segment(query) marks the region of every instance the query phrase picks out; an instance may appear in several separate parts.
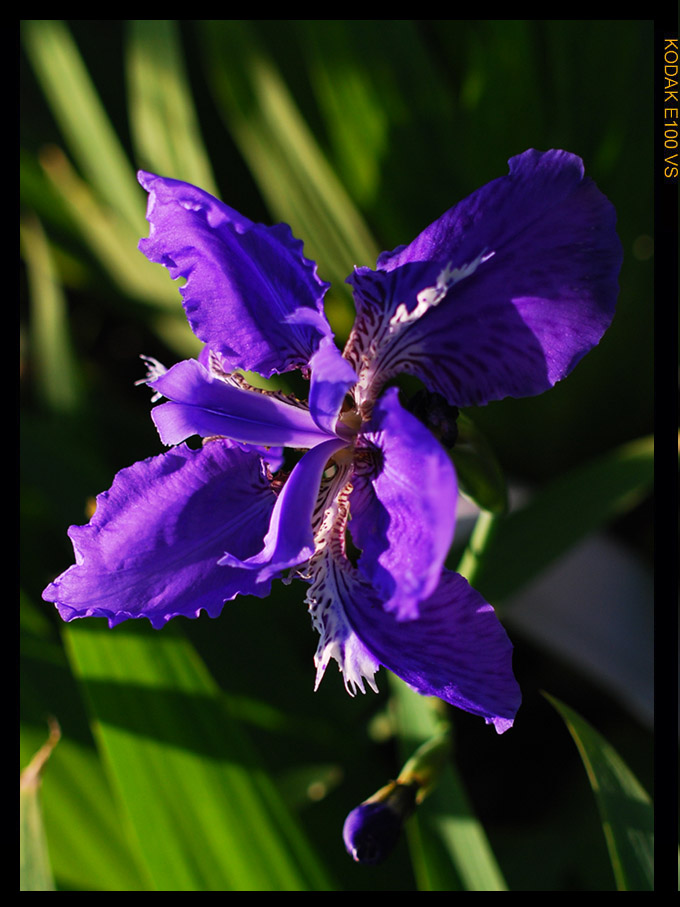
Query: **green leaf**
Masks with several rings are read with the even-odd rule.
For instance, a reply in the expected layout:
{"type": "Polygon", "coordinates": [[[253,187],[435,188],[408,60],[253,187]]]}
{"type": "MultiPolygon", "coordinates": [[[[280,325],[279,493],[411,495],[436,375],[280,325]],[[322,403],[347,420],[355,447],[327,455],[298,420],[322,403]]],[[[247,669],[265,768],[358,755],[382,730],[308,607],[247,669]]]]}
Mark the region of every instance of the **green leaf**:
{"type": "Polygon", "coordinates": [[[83,173],[98,194],[139,236],[144,228],[143,210],[133,168],[130,163],[101,102],[76,45],[66,26],[60,20],[24,20],[22,34],[27,53],[57,122],[83,173]]]}
{"type": "MultiPolygon", "coordinates": [[[[64,153],[59,148],[53,147],[41,155],[40,162],[54,192],[60,198],[64,209],[71,218],[77,232],[110,277],[112,282],[124,293],[160,308],[174,312],[178,321],[182,313],[178,300],[177,288],[163,271],[147,260],[137,250],[139,239],[148,232],[143,219],[137,228],[126,222],[118,211],[108,208],[86,182],[78,176],[64,153]]],[[[138,186],[137,204],[140,215],[144,210],[144,192],[138,186]]],[[[135,186],[136,181],[131,174],[135,186]]]]}
{"type": "MultiPolygon", "coordinates": [[[[440,891],[462,890],[475,891],[506,891],[507,887],[483,828],[474,813],[454,763],[450,762],[442,774],[438,784],[406,825],[419,890],[440,891]]],[[[396,704],[397,725],[401,742],[402,758],[408,758],[416,747],[434,736],[438,731],[438,720],[433,704],[442,704],[418,695],[394,675],[390,675],[390,682],[396,704]]]]}
{"type": "Polygon", "coordinates": [[[451,453],[458,479],[460,490],[483,510],[499,514],[505,512],[507,505],[507,491],[503,472],[487,440],[470,419],[462,413],[458,417],[458,437],[451,453]]]}
{"type": "MultiPolygon", "coordinates": [[[[23,38],[27,53],[53,113],[85,179],[76,172],[61,149],[54,146],[41,150],[40,164],[49,181],[51,192],[71,219],[77,232],[115,284],[125,294],[173,314],[155,316],[153,327],[162,338],[182,355],[196,355],[198,344],[186,325],[178,300],[177,289],[162,271],[137,252],[137,244],[148,228],[144,219],[145,195],[137,182],[134,170],[109,120],[76,46],[66,26],[58,20],[27,20],[23,27],[23,38]]],[[[148,28],[159,25],[160,46],[155,57],[156,86],[160,77],[159,55],[174,73],[166,78],[165,103],[172,104],[175,115],[172,128],[177,142],[178,133],[186,129],[181,159],[189,175],[210,185],[212,181],[180,70],[179,54],[166,27],[149,19],[148,28]]],[[[153,104],[147,93],[141,108],[145,117],[153,104]]],[[[143,59],[145,54],[137,41],[133,61],[143,59]]],[[[140,116],[139,98],[133,109],[140,116]]],[[[145,26],[144,37],[148,39],[148,30],[145,26]]]]}
{"type": "MultiPolygon", "coordinates": [[[[45,827],[53,872],[59,889],[87,891],[134,891],[153,890],[154,886],[139,861],[138,855],[133,847],[129,827],[112,795],[96,749],[63,737],[52,760],[42,794],[45,827]]],[[[26,725],[21,728],[23,751],[36,737],[36,730],[26,725]]]]}
{"type": "Polygon", "coordinates": [[[165,176],[190,182],[215,195],[217,191],[211,165],[202,140],[195,107],[192,98],[176,24],[170,20],[131,20],[128,25],[129,32],[126,54],[131,131],[137,157],[144,168],[165,176]]]}
{"type": "Polygon", "coordinates": [[[58,890],[123,891],[148,890],[153,887],[138,863],[128,835],[128,829],[114,800],[86,722],[80,691],[70,672],[67,659],[55,633],[44,604],[36,607],[22,591],[20,612],[21,632],[21,709],[20,748],[22,764],[27,764],[44,739],[44,714],[58,715],[62,735],[58,745],[53,751],[40,793],[46,835],[52,869],[58,890]]]}
{"type": "Polygon", "coordinates": [[[328,890],[331,886],[320,863],[292,815],[287,811],[246,737],[199,657],[177,629],[168,626],[161,634],[136,621],[111,630],[92,620],[67,628],[67,648],[75,670],[85,686],[95,718],[95,733],[136,841],[136,849],[158,890],[203,891],[328,890]]]}
{"type": "Polygon", "coordinates": [[[48,740],[35,755],[21,774],[20,781],[20,891],[54,891],[55,887],[51,871],[40,800],[41,775],[50,756],[60,737],[60,730],[57,722],[52,720],[48,740]]]}
{"type": "Polygon", "coordinates": [[[526,506],[498,521],[475,575],[475,585],[488,600],[495,602],[513,593],[568,550],[586,535],[642,500],[653,484],[653,438],[645,438],[624,445],[605,455],[571,471],[539,491],[526,506]]]}
{"type": "Polygon", "coordinates": [[[554,696],[543,694],[561,715],[579,751],[598,805],[605,837],[618,891],[652,891],[654,882],[654,816],[652,803],[648,795],[611,745],[579,715],[554,696]]]}
{"type": "Polygon", "coordinates": [[[37,388],[49,408],[59,412],[72,412],[78,408],[81,390],[77,366],[71,346],[66,303],[52,257],[49,245],[39,221],[33,217],[25,217],[21,223],[21,251],[27,267],[27,277],[31,310],[29,343],[31,347],[37,388]]]}
{"type": "MultiPolygon", "coordinates": [[[[260,45],[250,24],[243,20],[206,20],[201,23],[208,71],[218,105],[247,163],[274,218],[286,221],[305,243],[305,255],[319,263],[321,273],[348,302],[349,292],[343,283],[355,264],[373,264],[379,251],[359,212],[328,162],[274,62],[260,45]]],[[[352,316],[345,312],[343,320],[334,326],[341,332],[350,329],[352,316]]],[[[332,296],[330,319],[343,316],[343,307],[334,307],[332,296]]]]}

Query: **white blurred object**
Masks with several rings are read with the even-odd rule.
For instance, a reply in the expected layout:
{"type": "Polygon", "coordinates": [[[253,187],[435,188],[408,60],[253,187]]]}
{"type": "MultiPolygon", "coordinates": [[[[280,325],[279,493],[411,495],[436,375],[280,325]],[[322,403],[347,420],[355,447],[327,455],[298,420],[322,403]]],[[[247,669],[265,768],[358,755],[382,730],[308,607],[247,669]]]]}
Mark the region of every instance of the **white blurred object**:
{"type": "MultiPolygon", "coordinates": [[[[513,625],[525,636],[575,667],[600,685],[645,726],[652,727],[654,715],[654,644],[653,579],[651,571],[632,551],[603,532],[585,539],[518,592],[502,602],[502,619],[512,637],[513,625]]],[[[458,502],[456,541],[461,542],[467,539],[479,513],[477,506],[461,495],[458,502]]],[[[509,487],[510,510],[518,509],[526,503],[531,493],[525,486],[512,483],[509,487]]]]}
{"type": "Polygon", "coordinates": [[[651,573],[635,554],[603,533],[585,540],[515,595],[503,602],[503,620],[512,636],[512,626],[575,666],[601,685],[642,723],[649,727],[653,725],[654,630],[653,607],[653,581],[651,573]]]}

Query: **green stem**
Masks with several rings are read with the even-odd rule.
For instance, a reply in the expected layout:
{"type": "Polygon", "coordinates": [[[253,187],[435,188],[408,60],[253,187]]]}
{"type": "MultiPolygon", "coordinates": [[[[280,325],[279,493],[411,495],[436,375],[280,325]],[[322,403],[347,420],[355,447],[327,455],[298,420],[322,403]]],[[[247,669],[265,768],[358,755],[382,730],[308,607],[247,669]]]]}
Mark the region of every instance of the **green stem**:
{"type": "Polygon", "coordinates": [[[470,584],[474,585],[474,581],[484,559],[487,548],[494,534],[498,521],[498,516],[488,510],[481,510],[467,546],[457,567],[457,572],[466,578],[470,584]]]}

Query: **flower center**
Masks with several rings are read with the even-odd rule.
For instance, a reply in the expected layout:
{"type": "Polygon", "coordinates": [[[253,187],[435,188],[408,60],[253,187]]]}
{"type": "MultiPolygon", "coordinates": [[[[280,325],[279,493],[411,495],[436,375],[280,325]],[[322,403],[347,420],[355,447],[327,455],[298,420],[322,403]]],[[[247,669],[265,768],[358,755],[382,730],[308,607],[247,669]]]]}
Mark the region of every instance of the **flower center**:
{"type": "Polygon", "coordinates": [[[338,428],[343,427],[349,431],[353,435],[357,434],[361,426],[362,418],[357,409],[353,408],[344,411],[340,414],[338,422],[342,424],[338,426],[338,428]]]}

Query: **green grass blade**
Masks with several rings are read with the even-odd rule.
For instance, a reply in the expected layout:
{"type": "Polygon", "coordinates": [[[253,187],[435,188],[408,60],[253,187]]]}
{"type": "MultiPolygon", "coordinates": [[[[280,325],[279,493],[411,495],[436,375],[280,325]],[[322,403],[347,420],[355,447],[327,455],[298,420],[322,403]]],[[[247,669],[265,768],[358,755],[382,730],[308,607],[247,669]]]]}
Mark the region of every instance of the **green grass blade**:
{"type": "Polygon", "coordinates": [[[194,650],[173,627],[159,633],[133,622],[112,631],[90,620],[68,628],[68,648],[76,673],[83,681],[96,718],[96,735],[136,837],[138,852],[158,890],[326,890],[331,887],[319,862],[254,755],[246,737],[194,650]]]}
{"type": "MultiPolygon", "coordinates": [[[[153,890],[153,885],[139,864],[137,855],[130,845],[129,829],[112,795],[96,751],[75,741],[63,738],[52,761],[42,795],[44,818],[53,872],[59,889],[87,891],[130,891],[153,890]]],[[[22,751],[37,737],[34,728],[25,725],[22,729],[22,751]]]]}
{"type": "Polygon", "coordinates": [[[142,167],[160,174],[192,183],[215,195],[217,191],[211,165],[204,147],[188,80],[176,25],[172,20],[130,20],[129,25],[126,59],[131,130],[137,158],[142,167]]]}
{"type": "Polygon", "coordinates": [[[605,837],[618,891],[652,891],[654,882],[654,819],[652,803],[648,795],[611,745],[578,714],[554,697],[544,694],[562,717],[579,751],[598,805],[605,837]]]}
{"type": "Polygon", "coordinates": [[[40,799],[41,776],[49,758],[60,737],[60,728],[55,720],[51,724],[48,740],[38,751],[23,771],[20,778],[20,891],[53,891],[55,888],[51,870],[40,799]]]}
{"type": "MultiPolygon", "coordinates": [[[[349,291],[343,286],[354,265],[373,264],[379,251],[353,202],[330,166],[274,63],[261,48],[250,25],[244,21],[221,20],[202,22],[202,39],[217,102],[274,218],[289,222],[295,235],[304,240],[306,255],[319,263],[322,276],[333,283],[335,290],[349,300],[349,291]]],[[[349,325],[342,324],[338,329],[347,329],[349,325]]]]}
{"type": "Polygon", "coordinates": [[[30,306],[30,330],[29,345],[31,349],[36,385],[43,400],[50,409],[59,412],[72,412],[78,408],[81,392],[78,370],[71,346],[66,302],[46,237],[37,218],[27,217],[22,220],[20,232],[22,257],[26,263],[30,306]]]}
{"type": "MultiPolygon", "coordinates": [[[[139,234],[114,211],[107,209],[98,199],[86,182],[78,176],[61,150],[54,147],[40,157],[44,173],[83,242],[108,274],[112,284],[128,296],[146,303],[157,311],[149,314],[150,326],[164,342],[182,356],[196,356],[201,345],[188,327],[181,305],[177,286],[169,279],[165,271],[146,259],[137,249],[138,239],[147,234],[148,228],[139,234]]],[[[139,188],[139,212],[144,210],[144,192],[139,188]]]]}
{"type": "Polygon", "coordinates": [[[109,209],[86,182],[76,173],[66,156],[60,149],[52,147],[41,155],[40,161],[44,172],[83,241],[110,277],[112,282],[125,294],[165,310],[176,312],[178,320],[182,315],[176,286],[168,279],[167,274],[145,258],[137,249],[138,239],[148,234],[148,225],[143,218],[145,207],[145,194],[132,174],[132,185],[137,197],[137,207],[140,218],[139,230],[128,223],[114,210],[109,209]]]}
{"type": "Polygon", "coordinates": [[[151,886],[138,865],[134,851],[130,849],[127,828],[114,801],[86,722],[80,691],[71,674],[63,649],[59,643],[44,606],[35,606],[27,595],[22,593],[20,613],[21,633],[21,713],[20,744],[21,764],[26,765],[44,741],[45,731],[43,715],[57,716],[61,729],[61,739],[52,754],[40,793],[46,833],[54,879],[59,890],[102,891],[148,890],[151,886]]]}
{"type": "Polygon", "coordinates": [[[528,505],[498,522],[475,575],[475,586],[492,602],[499,601],[517,590],[588,534],[618,514],[640,502],[649,491],[653,481],[653,438],[645,438],[624,445],[597,459],[571,471],[537,493],[528,505]]]}
{"type": "Polygon", "coordinates": [[[58,20],[25,20],[22,29],[24,43],[31,63],[56,120],[82,173],[100,197],[140,235],[144,229],[143,209],[140,205],[134,171],[103,107],[77,47],[65,25],[58,20]]]}
{"type": "MultiPolygon", "coordinates": [[[[506,891],[507,887],[483,828],[475,815],[453,761],[443,773],[437,786],[420,807],[407,826],[413,862],[419,890],[444,891],[457,890],[480,891],[506,891]]],[[[390,680],[397,707],[397,724],[401,741],[402,758],[408,758],[418,746],[437,732],[437,719],[431,701],[415,693],[392,674],[390,680]]]]}

